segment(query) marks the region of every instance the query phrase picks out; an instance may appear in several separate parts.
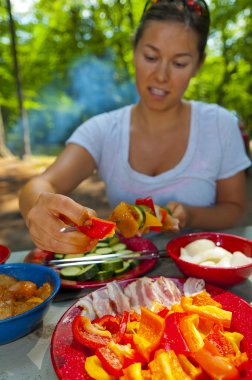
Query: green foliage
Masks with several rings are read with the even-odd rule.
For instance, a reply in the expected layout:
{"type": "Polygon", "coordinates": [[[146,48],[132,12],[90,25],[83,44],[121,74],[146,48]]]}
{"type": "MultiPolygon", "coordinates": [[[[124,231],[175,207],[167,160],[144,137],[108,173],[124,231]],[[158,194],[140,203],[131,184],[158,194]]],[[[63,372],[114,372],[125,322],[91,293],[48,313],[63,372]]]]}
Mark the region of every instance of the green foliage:
{"type": "MultiPolygon", "coordinates": [[[[146,1],[132,0],[37,0],[27,14],[20,14],[13,12],[16,30],[18,57],[25,109],[28,111],[33,149],[40,150],[44,140],[54,149],[57,142],[61,143],[78,124],[94,114],[135,101],[136,95],[133,84],[134,80],[134,70],[132,62],[132,39],[146,1]]],[[[211,15],[211,34],[205,63],[196,77],[192,81],[186,93],[187,98],[217,103],[231,110],[236,110],[245,121],[252,136],[252,110],[250,105],[252,100],[252,33],[251,0],[209,0],[211,15]]],[[[5,1],[0,0],[0,101],[9,145],[14,151],[22,142],[17,134],[19,117],[16,84],[14,74],[8,15],[5,1]]]]}

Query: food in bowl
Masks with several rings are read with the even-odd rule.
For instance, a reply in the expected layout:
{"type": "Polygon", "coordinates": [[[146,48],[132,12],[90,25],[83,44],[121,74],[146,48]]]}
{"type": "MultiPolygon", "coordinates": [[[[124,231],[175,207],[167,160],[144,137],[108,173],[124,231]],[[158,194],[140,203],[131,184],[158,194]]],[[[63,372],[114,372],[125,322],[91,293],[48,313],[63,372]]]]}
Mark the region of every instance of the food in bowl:
{"type": "Polygon", "coordinates": [[[6,264],[0,265],[0,275],[4,275],[14,277],[20,281],[30,281],[35,283],[39,288],[45,283],[49,283],[53,289],[49,296],[35,307],[20,314],[0,320],[0,344],[6,344],[22,337],[34,330],[42,321],[44,316],[47,311],[60,287],[60,279],[58,274],[50,268],[41,265],[26,263],[17,263],[13,264],[6,264]]]}
{"type": "Polygon", "coordinates": [[[34,282],[30,281],[20,281],[15,277],[4,274],[0,274],[0,320],[12,317],[25,312],[39,305],[51,295],[53,290],[53,286],[48,282],[43,283],[39,288],[34,282]]]}
{"type": "Polygon", "coordinates": [[[252,264],[252,258],[248,257],[241,252],[240,251],[236,251],[232,253],[218,245],[209,239],[196,239],[196,240],[181,248],[180,252],[180,256],[181,260],[187,261],[191,263],[207,266],[224,267],[234,267],[252,264]]]}
{"type": "MultiPolygon", "coordinates": [[[[85,313],[71,316],[73,340],[83,347],[83,351],[86,355],[84,366],[84,377],[88,375],[97,380],[103,378],[116,380],[120,378],[131,379],[137,374],[139,378],[153,378],[166,379],[168,371],[178,378],[185,379],[206,378],[239,379],[241,372],[248,362],[248,354],[240,343],[244,340],[244,335],[231,328],[232,312],[223,308],[221,303],[217,301],[203,288],[198,292],[189,296],[183,296],[184,290],[178,288],[171,278],[160,277],[156,279],[150,278],[138,279],[128,284],[123,288],[115,281],[104,288],[93,293],[93,298],[103,301],[106,295],[116,296],[123,303],[113,304],[114,308],[108,315],[108,310],[103,310],[100,316],[88,317],[85,303],[79,301],[78,305],[83,307],[85,313]],[[158,289],[162,295],[158,302],[154,300],[158,289]],[[144,293],[147,297],[148,302],[142,297],[144,293]]],[[[190,279],[196,284],[198,280],[190,279]]]]}
{"type": "Polygon", "coordinates": [[[206,282],[214,284],[219,286],[226,287],[235,285],[248,278],[252,273],[252,263],[246,265],[231,267],[207,266],[189,262],[181,259],[180,255],[181,253],[181,248],[185,248],[188,244],[196,241],[200,239],[204,239],[211,240],[216,245],[228,251],[232,254],[237,251],[239,251],[249,258],[252,258],[252,241],[241,236],[218,232],[197,232],[179,236],[172,239],[167,243],[166,249],[169,256],[173,259],[175,263],[184,275],[190,277],[203,278],[206,282]]]}

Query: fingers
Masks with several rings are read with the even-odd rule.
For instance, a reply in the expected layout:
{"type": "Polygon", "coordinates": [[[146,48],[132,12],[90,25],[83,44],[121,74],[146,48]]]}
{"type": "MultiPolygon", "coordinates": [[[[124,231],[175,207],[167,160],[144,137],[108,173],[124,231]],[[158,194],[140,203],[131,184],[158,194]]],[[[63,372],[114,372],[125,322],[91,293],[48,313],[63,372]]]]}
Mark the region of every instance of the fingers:
{"type": "Polygon", "coordinates": [[[29,212],[27,216],[27,224],[32,239],[36,246],[41,249],[59,253],[82,253],[91,250],[97,243],[98,239],[92,239],[80,232],[73,232],[65,234],[60,232],[61,228],[66,226],[65,222],[70,221],[80,225],[88,218],[96,215],[95,211],[80,205],[68,197],[56,194],[44,193],[39,198],[36,204],[29,212]]]}
{"type": "Polygon", "coordinates": [[[173,202],[169,202],[167,205],[171,211],[172,213],[172,217],[177,218],[179,221],[179,227],[182,228],[186,227],[188,222],[188,215],[187,211],[186,206],[178,202],[172,201],[173,202]]]}

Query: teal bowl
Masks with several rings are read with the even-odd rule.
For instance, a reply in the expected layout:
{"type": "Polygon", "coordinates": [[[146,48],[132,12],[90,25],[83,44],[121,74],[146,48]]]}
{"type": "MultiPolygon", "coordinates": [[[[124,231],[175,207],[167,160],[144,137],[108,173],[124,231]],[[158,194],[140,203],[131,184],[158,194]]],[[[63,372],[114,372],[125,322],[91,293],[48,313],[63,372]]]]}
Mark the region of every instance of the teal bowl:
{"type": "Polygon", "coordinates": [[[0,267],[0,274],[3,274],[15,277],[19,280],[26,280],[31,281],[37,284],[37,286],[42,286],[44,282],[49,282],[53,287],[53,292],[46,300],[37,306],[30,310],[16,316],[0,320],[0,343],[1,345],[9,343],[18,339],[28,334],[36,328],[42,321],[60,287],[60,279],[58,274],[52,269],[41,265],[26,263],[17,263],[13,264],[2,264],[0,267]]]}

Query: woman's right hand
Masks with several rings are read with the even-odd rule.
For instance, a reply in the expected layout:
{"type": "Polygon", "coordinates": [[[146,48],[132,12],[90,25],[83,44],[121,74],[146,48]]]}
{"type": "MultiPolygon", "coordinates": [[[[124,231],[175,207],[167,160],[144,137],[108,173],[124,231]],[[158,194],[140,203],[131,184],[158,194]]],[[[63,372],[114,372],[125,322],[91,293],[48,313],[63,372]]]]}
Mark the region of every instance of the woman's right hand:
{"type": "Polygon", "coordinates": [[[50,251],[57,253],[62,253],[73,254],[86,252],[92,249],[97,243],[97,239],[92,239],[83,233],[77,232],[72,232],[64,233],[60,232],[61,228],[66,227],[68,221],[81,226],[85,220],[93,216],[96,216],[96,212],[93,210],[82,206],[67,196],[47,192],[43,192],[39,196],[36,202],[26,216],[26,222],[29,232],[34,243],[39,249],[50,251]]]}

